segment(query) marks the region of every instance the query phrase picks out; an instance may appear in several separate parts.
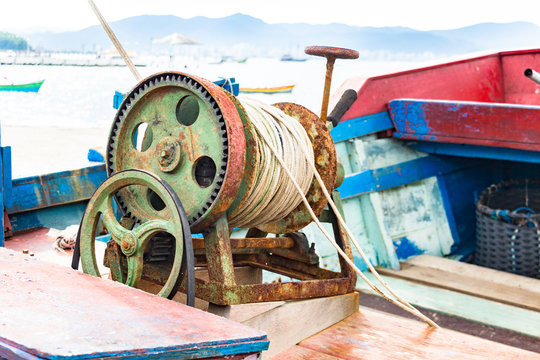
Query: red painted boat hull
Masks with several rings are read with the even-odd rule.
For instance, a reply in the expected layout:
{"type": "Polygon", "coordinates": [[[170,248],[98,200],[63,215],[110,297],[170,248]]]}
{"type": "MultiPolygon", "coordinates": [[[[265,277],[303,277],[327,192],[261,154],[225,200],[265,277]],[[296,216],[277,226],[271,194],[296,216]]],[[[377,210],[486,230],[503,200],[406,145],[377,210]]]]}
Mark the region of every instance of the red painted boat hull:
{"type": "Polygon", "coordinates": [[[394,127],[393,133],[394,137],[403,139],[508,148],[530,151],[540,151],[540,86],[525,76],[524,71],[528,68],[540,70],[540,49],[519,51],[503,52],[402,72],[364,79],[350,79],[342,85],[341,90],[349,88],[357,89],[358,98],[341,120],[343,121],[357,120],[376,114],[389,114],[394,127]]]}

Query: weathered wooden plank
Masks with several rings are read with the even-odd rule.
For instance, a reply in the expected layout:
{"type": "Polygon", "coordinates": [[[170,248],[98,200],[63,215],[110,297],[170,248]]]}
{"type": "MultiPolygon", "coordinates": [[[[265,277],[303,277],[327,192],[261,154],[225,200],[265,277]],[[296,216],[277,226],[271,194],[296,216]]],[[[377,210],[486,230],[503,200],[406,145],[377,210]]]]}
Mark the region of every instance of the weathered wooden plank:
{"type": "Polygon", "coordinates": [[[433,329],[421,322],[400,317],[362,307],[359,312],[354,314],[337,324],[324,331],[301,342],[300,346],[311,350],[343,359],[446,359],[450,358],[467,360],[478,359],[531,359],[535,357],[534,353],[446,329],[433,329]]]}
{"type": "Polygon", "coordinates": [[[182,359],[220,357],[237,354],[256,353],[266,349],[268,344],[264,333],[241,324],[140,291],[116,282],[107,281],[78,272],[66,267],[39,261],[29,256],[16,253],[6,249],[0,249],[0,304],[0,335],[0,347],[6,343],[25,353],[41,358],[78,359],[102,357],[113,358],[125,357],[136,358],[177,358],[182,359]]]}
{"type": "Polygon", "coordinates": [[[419,158],[383,168],[368,170],[355,174],[350,175],[345,178],[341,186],[337,189],[340,193],[343,199],[366,193],[388,189],[407,184],[434,176],[445,174],[464,168],[475,165],[469,161],[465,163],[462,159],[456,158],[444,158],[434,155],[419,158]]]}
{"type": "Polygon", "coordinates": [[[395,128],[387,111],[383,111],[378,113],[363,116],[346,121],[341,123],[336,127],[331,130],[331,135],[335,143],[370,134],[395,128]]]}
{"type": "Polygon", "coordinates": [[[107,177],[104,164],[85,168],[32,177],[17,179],[13,181],[12,192],[11,196],[12,202],[12,206],[7,208],[8,214],[13,214],[26,211],[44,208],[56,205],[71,203],[81,201],[88,200],[96,189],[107,177]]]}
{"type": "MultiPolygon", "coordinates": [[[[540,293],[533,288],[525,289],[514,286],[511,283],[507,284],[500,284],[493,282],[487,281],[481,278],[481,272],[475,273],[473,269],[468,269],[472,271],[463,275],[448,272],[437,269],[422,267],[405,263],[401,265],[401,270],[397,271],[380,268],[379,273],[396,278],[413,281],[413,282],[455,291],[519,307],[540,311],[540,293]]],[[[536,288],[540,288],[540,284],[537,284],[536,288]]]]}
{"type": "Polygon", "coordinates": [[[445,143],[422,141],[414,141],[406,144],[411,148],[422,152],[433,154],[459,156],[473,158],[477,158],[503,160],[516,161],[540,164],[540,152],[535,152],[515,149],[496,147],[460,144],[445,143]]]}
{"type": "Polygon", "coordinates": [[[532,151],[540,151],[540,127],[537,120],[540,116],[540,107],[523,105],[494,103],[454,102],[435,100],[414,100],[405,99],[391,101],[389,107],[393,123],[396,129],[394,137],[404,139],[499,147],[532,151]]]}
{"type": "MultiPolygon", "coordinates": [[[[460,317],[485,324],[510,330],[530,336],[540,336],[540,312],[533,311],[485,299],[444,289],[432,287],[412,282],[383,275],[384,279],[392,289],[408,302],[428,309],[460,317]]],[[[358,287],[367,292],[371,292],[363,282],[359,282],[358,287]]],[[[372,281],[376,283],[376,279],[372,275],[368,274],[366,276],[372,281]]]]}
{"type": "Polygon", "coordinates": [[[533,310],[540,311],[540,280],[500,271],[466,263],[428,255],[422,255],[408,259],[407,263],[403,263],[400,271],[396,271],[380,268],[379,272],[386,275],[455,291],[508,304],[533,310]]]}
{"type": "Polygon", "coordinates": [[[11,147],[9,146],[0,148],[2,160],[2,184],[3,188],[2,188],[4,203],[4,207],[8,208],[12,206],[12,195],[11,197],[12,189],[12,172],[11,151],[11,147]]]}

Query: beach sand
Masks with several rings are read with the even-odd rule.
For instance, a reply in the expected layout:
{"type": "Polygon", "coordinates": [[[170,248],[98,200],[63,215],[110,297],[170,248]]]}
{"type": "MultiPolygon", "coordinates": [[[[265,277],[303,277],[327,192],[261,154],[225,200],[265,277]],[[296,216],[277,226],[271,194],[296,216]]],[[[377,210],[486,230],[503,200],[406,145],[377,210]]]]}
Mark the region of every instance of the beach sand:
{"type": "Polygon", "coordinates": [[[95,128],[69,128],[47,127],[32,127],[1,125],[1,146],[11,146],[12,160],[12,179],[80,168],[99,164],[99,163],[87,161],[88,150],[92,148],[104,151],[108,139],[109,127],[95,128]]]}

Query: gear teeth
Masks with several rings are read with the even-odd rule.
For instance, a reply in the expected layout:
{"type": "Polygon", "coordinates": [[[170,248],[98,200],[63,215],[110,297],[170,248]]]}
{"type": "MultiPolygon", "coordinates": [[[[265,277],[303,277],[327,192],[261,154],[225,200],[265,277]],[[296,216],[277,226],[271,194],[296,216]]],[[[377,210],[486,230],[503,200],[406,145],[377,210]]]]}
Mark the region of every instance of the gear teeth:
{"type": "MultiPolygon", "coordinates": [[[[197,212],[197,214],[189,219],[190,226],[196,223],[208,212],[212,205],[218,197],[226,174],[228,154],[228,146],[227,127],[219,105],[208,90],[203,85],[193,78],[185,75],[172,73],[174,74],[160,74],[148,79],[143,83],[139,84],[127,97],[115,118],[107,146],[107,169],[109,176],[113,173],[119,170],[117,166],[118,157],[116,155],[119,145],[119,137],[122,130],[124,121],[130,121],[127,117],[134,105],[148,92],[157,87],[167,84],[180,85],[189,90],[193,91],[200,98],[206,101],[214,114],[219,125],[219,130],[223,143],[222,162],[225,164],[221,166],[216,174],[215,184],[210,194],[209,198],[197,212]]],[[[123,210],[124,214],[129,214],[139,225],[141,221],[134,213],[128,204],[121,198],[120,193],[116,193],[116,197],[119,207],[123,210]]]]}

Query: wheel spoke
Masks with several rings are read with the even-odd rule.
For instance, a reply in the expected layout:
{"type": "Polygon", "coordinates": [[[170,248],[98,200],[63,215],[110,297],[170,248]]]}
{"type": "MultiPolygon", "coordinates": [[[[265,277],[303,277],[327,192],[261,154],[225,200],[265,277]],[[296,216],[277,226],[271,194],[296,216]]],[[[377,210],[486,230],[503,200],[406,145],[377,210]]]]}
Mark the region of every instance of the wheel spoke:
{"type": "Polygon", "coordinates": [[[141,278],[143,270],[143,250],[139,249],[131,256],[127,257],[128,270],[127,275],[127,279],[125,284],[132,287],[136,287],[138,284],[141,278]]]}
{"type": "Polygon", "coordinates": [[[120,282],[125,284],[125,280],[124,273],[122,267],[122,254],[120,248],[116,242],[110,240],[107,244],[107,250],[106,254],[112,280],[120,282]]]}
{"type": "Polygon", "coordinates": [[[108,197],[105,204],[100,207],[99,212],[102,212],[104,226],[105,226],[111,236],[111,239],[120,245],[123,237],[130,231],[123,227],[117,220],[112,207],[112,197],[108,197]]]}
{"type": "Polygon", "coordinates": [[[157,233],[162,232],[173,233],[174,229],[172,229],[171,222],[167,220],[157,219],[145,222],[133,230],[133,234],[139,243],[139,247],[143,247],[151,236],[157,233]]]}

